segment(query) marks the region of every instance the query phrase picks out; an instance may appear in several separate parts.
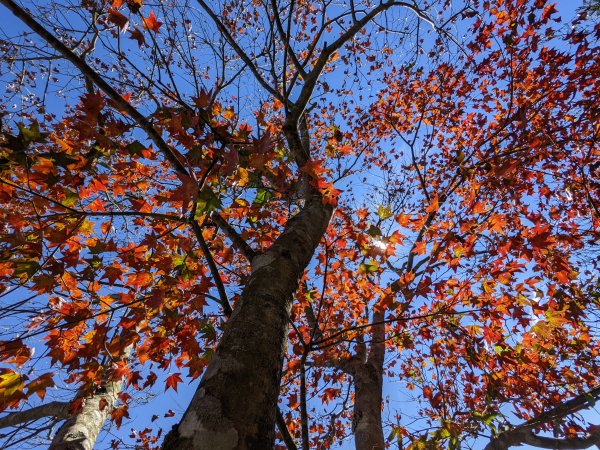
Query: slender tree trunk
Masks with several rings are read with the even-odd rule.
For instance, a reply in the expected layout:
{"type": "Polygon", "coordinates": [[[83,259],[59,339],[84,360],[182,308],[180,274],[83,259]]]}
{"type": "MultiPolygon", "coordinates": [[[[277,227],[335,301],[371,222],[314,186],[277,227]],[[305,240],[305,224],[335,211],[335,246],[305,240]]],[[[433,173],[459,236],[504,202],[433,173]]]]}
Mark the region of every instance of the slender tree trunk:
{"type": "Polygon", "coordinates": [[[122,388],[122,381],[107,382],[101,390],[90,397],[85,398],[82,410],[78,413],[70,415],[60,427],[51,444],[48,450],[92,450],[100,431],[107,420],[110,413],[114,408],[119,394],[122,388]]]}
{"type": "Polygon", "coordinates": [[[277,403],[292,298],[300,279],[329,223],[333,208],[323,204],[321,196],[316,194],[309,198],[301,211],[289,221],[283,233],[267,251],[253,259],[251,276],[234,311],[225,328],[217,349],[181,422],[166,437],[163,446],[164,450],[220,450],[233,449],[265,450],[273,448],[277,403]]]}
{"type": "Polygon", "coordinates": [[[383,367],[385,352],[385,325],[382,321],[384,317],[383,312],[375,311],[373,317],[374,326],[372,327],[370,349],[366,363],[359,363],[354,365],[354,377],[355,395],[353,425],[353,430],[355,437],[355,444],[356,450],[385,450],[385,445],[381,415],[383,395],[382,391],[383,375],[383,367]]]}
{"type": "MultiPolygon", "coordinates": [[[[123,379],[114,381],[105,381],[103,385],[93,394],[85,397],[81,411],[74,414],[70,414],[58,430],[48,450],[92,450],[95,444],[99,434],[116,404],[123,387],[123,379]]],[[[126,346],[123,354],[120,358],[126,360],[130,357],[133,350],[133,344],[126,346]]]]}
{"type": "Polygon", "coordinates": [[[383,434],[381,412],[382,396],[382,379],[381,374],[377,372],[376,368],[369,364],[365,364],[356,369],[354,380],[355,390],[355,396],[353,426],[354,430],[356,450],[384,450],[384,438],[383,434]]]}

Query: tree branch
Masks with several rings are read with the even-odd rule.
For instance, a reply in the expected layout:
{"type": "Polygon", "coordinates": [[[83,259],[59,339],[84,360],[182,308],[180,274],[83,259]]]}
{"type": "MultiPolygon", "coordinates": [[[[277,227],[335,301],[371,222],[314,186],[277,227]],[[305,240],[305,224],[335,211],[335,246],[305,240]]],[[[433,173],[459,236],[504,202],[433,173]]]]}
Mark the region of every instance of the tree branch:
{"type": "Polygon", "coordinates": [[[0,419],[0,428],[13,427],[20,424],[37,420],[47,417],[54,417],[58,419],[63,419],[69,416],[70,404],[69,402],[61,402],[56,401],[41,405],[22,411],[10,413],[1,418],[0,419]]]}
{"type": "Polygon", "coordinates": [[[378,305],[375,305],[375,309],[373,315],[373,321],[376,325],[373,326],[371,330],[371,341],[369,347],[369,352],[367,362],[380,371],[382,370],[385,356],[385,328],[386,324],[384,315],[384,311],[382,311],[378,305]]]}
{"type": "Polygon", "coordinates": [[[585,449],[594,446],[600,448],[600,426],[592,426],[589,431],[588,435],[584,437],[576,437],[560,439],[547,437],[537,436],[532,433],[527,436],[523,442],[524,443],[533,446],[553,450],[558,450],[585,449]]]}
{"type": "Polygon", "coordinates": [[[296,445],[288,429],[283,416],[281,412],[280,408],[277,408],[276,414],[276,418],[277,426],[282,436],[284,442],[288,450],[298,450],[296,445]]]}
{"type": "Polygon", "coordinates": [[[219,294],[220,299],[220,303],[227,317],[231,316],[232,310],[223,283],[220,277],[218,269],[215,263],[209,248],[202,234],[202,229],[195,219],[190,222],[207,262],[219,294]]]}
{"type": "Polygon", "coordinates": [[[12,0],[0,0],[0,3],[6,7],[17,17],[64,57],[80,70],[82,74],[92,82],[119,108],[134,119],[136,123],[140,126],[169,162],[173,164],[177,171],[181,173],[189,176],[190,174],[182,160],[184,157],[176,150],[170,147],[163,139],[147,118],[129,103],[92,68],[82,59],[48,31],[40,24],[26,11],[12,0]]]}
{"type": "MultiPolygon", "coordinates": [[[[288,53],[296,69],[302,77],[306,76],[306,72],[297,58],[297,56],[291,47],[289,39],[290,39],[289,33],[285,32],[282,24],[277,5],[276,0],[271,0],[271,4],[274,16],[277,29],[280,36],[284,44],[286,57],[288,53]]],[[[285,57],[284,56],[284,64],[288,63],[287,62],[285,57]]],[[[290,9],[290,14],[292,14],[291,7],[290,9]]],[[[293,7],[293,1],[291,6],[293,7]]],[[[283,70],[286,70],[285,66],[283,70]]]]}
{"type": "MultiPolygon", "coordinates": [[[[229,318],[232,313],[232,309],[230,305],[222,282],[220,278],[218,270],[207,244],[202,235],[202,230],[200,226],[196,221],[192,221],[192,227],[193,227],[202,250],[207,260],[210,269],[218,289],[220,298],[220,303],[224,310],[225,315],[229,318]]],[[[297,450],[297,447],[292,438],[286,425],[282,414],[279,408],[277,408],[277,425],[287,446],[288,450],[297,450]]],[[[218,218],[215,223],[220,220],[226,223],[231,228],[227,222],[219,214],[215,213],[212,216],[214,221],[216,216],[218,218]]],[[[256,254],[240,236],[239,239],[246,245],[251,253],[253,258],[256,254]]],[[[247,259],[251,262],[251,257],[247,259]]],[[[232,228],[234,233],[238,234],[232,228]]]]}
{"type": "Polygon", "coordinates": [[[214,211],[211,215],[212,222],[220,228],[231,241],[234,247],[244,255],[248,262],[252,262],[253,258],[257,256],[257,252],[253,249],[251,247],[229,223],[221,215],[214,211]]]}
{"type": "Polygon", "coordinates": [[[600,448],[600,426],[594,425],[590,427],[587,435],[583,437],[557,438],[541,436],[535,435],[531,429],[522,429],[518,427],[503,433],[492,439],[485,448],[485,450],[507,450],[514,446],[520,446],[524,444],[535,447],[553,450],[567,450],[586,449],[595,446],[600,448]]]}
{"type": "Polygon", "coordinates": [[[330,57],[372,20],[381,13],[394,6],[404,6],[413,10],[415,6],[405,2],[391,1],[380,4],[355,23],[349,28],[332,43],[324,47],[311,71],[305,76],[305,83],[295,104],[294,122],[299,119],[311,96],[315,85],[330,57]]]}
{"type": "Polygon", "coordinates": [[[225,26],[217,16],[203,0],[196,0],[215,24],[223,36],[242,60],[249,68],[259,83],[272,95],[277,99],[285,103],[284,97],[264,79],[250,58],[237,43],[233,38],[225,26]]]}
{"type": "Polygon", "coordinates": [[[594,445],[600,446],[600,426],[594,425],[590,426],[587,437],[580,437],[559,439],[534,435],[533,431],[541,425],[562,420],[567,416],[578,412],[593,405],[600,396],[600,387],[599,385],[555,407],[536,416],[524,423],[503,432],[492,438],[484,450],[506,450],[512,446],[527,444],[541,448],[558,449],[581,449],[588,448],[594,445]]]}

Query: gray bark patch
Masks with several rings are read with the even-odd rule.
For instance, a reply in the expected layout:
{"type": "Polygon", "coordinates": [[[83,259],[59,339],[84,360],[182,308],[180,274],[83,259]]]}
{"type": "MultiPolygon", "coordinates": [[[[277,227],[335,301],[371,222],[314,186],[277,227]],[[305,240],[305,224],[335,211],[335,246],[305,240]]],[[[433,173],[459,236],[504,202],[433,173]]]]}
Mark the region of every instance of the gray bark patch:
{"type": "Polygon", "coordinates": [[[237,447],[239,436],[231,421],[223,416],[221,405],[218,399],[210,395],[206,395],[201,398],[193,412],[188,410],[178,428],[179,437],[186,439],[192,439],[194,450],[229,450],[237,447]]]}

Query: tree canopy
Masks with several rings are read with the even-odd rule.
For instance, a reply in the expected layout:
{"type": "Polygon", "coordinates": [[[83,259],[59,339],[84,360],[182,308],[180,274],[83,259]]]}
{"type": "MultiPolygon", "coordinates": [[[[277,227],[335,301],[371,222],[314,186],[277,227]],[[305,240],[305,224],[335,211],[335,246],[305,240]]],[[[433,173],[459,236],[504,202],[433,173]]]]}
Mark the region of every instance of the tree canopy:
{"type": "Polygon", "coordinates": [[[600,29],[593,3],[580,7],[572,20],[561,19],[560,6],[541,0],[288,1],[120,0],[2,1],[4,18],[0,38],[0,219],[0,438],[5,448],[91,449],[106,426],[118,431],[102,445],[115,448],[213,449],[337,449],[351,437],[356,450],[463,448],[502,450],[523,444],[541,448],[586,448],[600,444],[600,420],[593,418],[594,403],[600,396],[599,274],[600,210],[600,29]],[[149,392],[175,391],[199,379],[195,393],[177,415],[167,406],[133,434],[123,430],[149,392]]]}

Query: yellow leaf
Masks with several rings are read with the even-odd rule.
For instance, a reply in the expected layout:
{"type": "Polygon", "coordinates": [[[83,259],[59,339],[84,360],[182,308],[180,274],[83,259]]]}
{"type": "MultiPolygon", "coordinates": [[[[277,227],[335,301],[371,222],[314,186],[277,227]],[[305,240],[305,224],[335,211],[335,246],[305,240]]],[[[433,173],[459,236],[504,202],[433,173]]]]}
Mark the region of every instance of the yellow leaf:
{"type": "Polygon", "coordinates": [[[246,186],[250,180],[248,171],[244,168],[243,167],[239,167],[238,166],[237,171],[239,178],[235,181],[237,181],[237,185],[241,187],[246,186]]]}
{"type": "Polygon", "coordinates": [[[389,205],[384,207],[384,206],[379,204],[377,213],[379,217],[383,220],[384,220],[393,216],[393,214],[389,205]]]}
{"type": "Polygon", "coordinates": [[[12,371],[8,372],[0,375],[0,399],[5,398],[11,397],[14,393],[23,389],[24,385],[21,375],[12,371]]]}
{"type": "Polygon", "coordinates": [[[569,323],[569,320],[565,318],[565,311],[556,311],[548,310],[545,314],[546,321],[551,328],[560,328],[569,323]]]}

